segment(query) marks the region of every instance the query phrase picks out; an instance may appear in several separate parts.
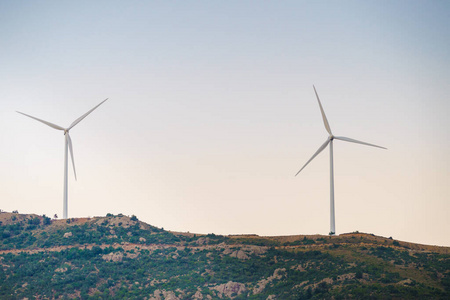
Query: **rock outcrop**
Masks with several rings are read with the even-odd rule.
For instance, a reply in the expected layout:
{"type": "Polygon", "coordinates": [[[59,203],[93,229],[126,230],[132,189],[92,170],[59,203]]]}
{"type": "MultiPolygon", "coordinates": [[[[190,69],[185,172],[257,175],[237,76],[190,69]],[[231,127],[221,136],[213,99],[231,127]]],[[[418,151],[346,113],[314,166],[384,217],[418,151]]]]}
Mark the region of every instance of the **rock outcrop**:
{"type": "Polygon", "coordinates": [[[102,259],[106,260],[107,261],[117,262],[122,261],[123,257],[123,253],[121,252],[111,252],[111,253],[103,255],[102,254],[102,259]]]}
{"type": "Polygon", "coordinates": [[[218,296],[222,298],[223,297],[231,298],[231,299],[247,291],[245,284],[236,282],[229,281],[228,283],[215,286],[210,288],[211,289],[217,291],[219,295],[218,296]]]}
{"type": "Polygon", "coordinates": [[[273,275],[263,279],[258,282],[257,284],[253,289],[253,294],[260,294],[265,289],[268,284],[272,282],[276,279],[281,279],[283,275],[281,274],[286,272],[286,269],[284,268],[280,268],[282,269],[276,269],[273,274],[273,275]]]}

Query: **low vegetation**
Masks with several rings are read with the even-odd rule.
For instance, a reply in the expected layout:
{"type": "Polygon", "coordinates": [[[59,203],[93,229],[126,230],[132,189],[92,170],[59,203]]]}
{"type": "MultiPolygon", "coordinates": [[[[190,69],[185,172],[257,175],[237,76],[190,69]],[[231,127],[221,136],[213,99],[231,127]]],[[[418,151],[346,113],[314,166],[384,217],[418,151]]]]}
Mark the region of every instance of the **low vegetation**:
{"type": "Polygon", "coordinates": [[[335,236],[304,236],[262,237],[254,235],[223,236],[212,234],[207,235],[169,232],[141,222],[136,216],[113,215],[109,213],[106,217],[60,220],[52,220],[45,216],[27,215],[0,212],[0,299],[175,299],[450,299],[450,248],[411,244],[368,234],[356,233],[335,236]]]}

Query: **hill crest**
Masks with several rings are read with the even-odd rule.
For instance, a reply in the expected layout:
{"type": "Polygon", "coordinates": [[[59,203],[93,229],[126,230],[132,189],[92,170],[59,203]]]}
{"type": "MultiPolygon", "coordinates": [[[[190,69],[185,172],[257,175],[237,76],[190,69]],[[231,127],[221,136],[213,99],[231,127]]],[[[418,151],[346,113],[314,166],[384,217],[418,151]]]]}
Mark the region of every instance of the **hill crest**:
{"type": "MultiPolygon", "coordinates": [[[[450,247],[414,243],[396,240],[391,237],[378,236],[371,233],[355,232],[350,232],[333,236],[316,234],[307,234],[276,236],[260,236],[256,234],[232,234],[223,236],[237,241],[242,240],[248,242],[252,241],[256,243],[265,241],[269,243],[287,246],[299,246],[301,241],[309,240],[314,242],[319,241],[318,245],[312,246],[310,243],[308,248],[321,247],[330,244],[357,244],[361,246],[368,245],[373,245],[407,249],[417,251],[425,251],[446,254],[450,254],[450,247]]],[[[80,218],[58,219],[51,219],[44,215],[11,213],[2,211],[0,214],[0,225],[27,224],[32,226],[37,218],[41,224],[45,224],[47,230],[52,230],[58,228],[69,228],[73,226],[94,225],[100,225],[111,227],[118,227],[127,228],[138,225],[141,230],[163,230],[139,220],[136,216],[128,216],[121,214],[116,215],[110,214],[106,216],[99,216],[80,218]]],[[[206,236],[209,234],[201,233],[180,232],[174,231],[166,231],[176,236],[194,237],[195,236],[206,236]]],[[[305,243],[307,247],[309,243],[305,243]]]]}

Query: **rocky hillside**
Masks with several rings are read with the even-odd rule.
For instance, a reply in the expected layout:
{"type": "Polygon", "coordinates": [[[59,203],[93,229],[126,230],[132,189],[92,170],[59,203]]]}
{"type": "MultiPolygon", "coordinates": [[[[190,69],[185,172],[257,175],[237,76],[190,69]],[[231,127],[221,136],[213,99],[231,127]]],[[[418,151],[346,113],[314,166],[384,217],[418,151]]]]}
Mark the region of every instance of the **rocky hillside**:
{"type": "Polygon", "coordinates": [[[105,217],[61,220],[52,220],[46,216],[28,215],[2,212],[0,218],[0,299],[65,299],[69,298],[96,299],[318,299],[450,299],[450,248],[414,244],[362,233],[350,233],[337,236],[305,235],[273,237],[263,237],[255,235],[240,235],[226,236],[169,232],[139,221],[135,216],[113,215],[109,214],[105,217]]]}

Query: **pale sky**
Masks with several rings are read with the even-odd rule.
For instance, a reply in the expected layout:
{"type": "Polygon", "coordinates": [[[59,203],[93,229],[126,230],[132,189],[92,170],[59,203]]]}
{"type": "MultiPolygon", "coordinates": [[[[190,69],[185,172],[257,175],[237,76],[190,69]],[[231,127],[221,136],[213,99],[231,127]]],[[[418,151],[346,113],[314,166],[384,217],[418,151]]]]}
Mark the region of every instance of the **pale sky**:
{"type": "Polygon", "coordinates": [[[329,234],[329,152],[325,150],[296,177],[296,173],[327,138],[312,85],[316,87],[334,134],[384,146],[387,150],[338,141],[334,142],[336,221],[337,234],[358,231],[411,242],[450,246],[450,121],[448,115],[450,111],[450,5],[447,1],[40,1],[0,1],[0,8],[0,197],[2,210],[62,216],[64,133],[16,113],[20,111],[65,127],[106,98],[110,99],[71,130],[78,181],[69,172],[69,217],[103,216],[108,213],[134,215],[143,221],[168,230],[223,234],[253,233],[263,235],[329,234]]]}

